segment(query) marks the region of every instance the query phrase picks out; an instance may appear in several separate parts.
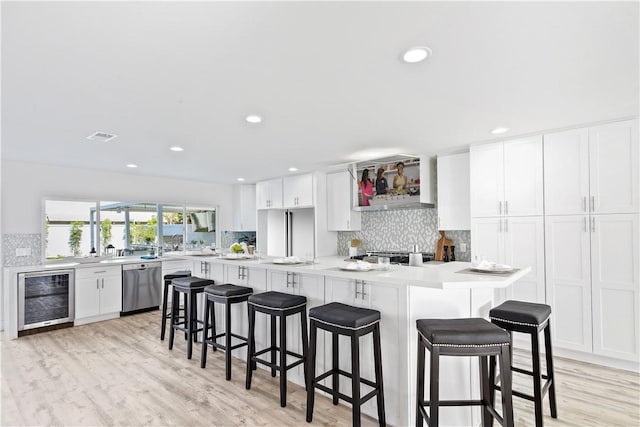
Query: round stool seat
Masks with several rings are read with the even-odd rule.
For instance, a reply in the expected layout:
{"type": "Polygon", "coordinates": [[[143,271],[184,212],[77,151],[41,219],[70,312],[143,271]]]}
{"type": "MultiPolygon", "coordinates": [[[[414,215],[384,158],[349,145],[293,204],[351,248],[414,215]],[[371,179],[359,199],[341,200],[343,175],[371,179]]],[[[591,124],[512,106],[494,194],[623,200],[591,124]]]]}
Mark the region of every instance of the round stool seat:
{"type": "Polygon", "coordinates": [[[492,320],[529,326],[538,326],[546,322],[549,318],[551,314],[551,307],[545,304],[533,303],[520,301],[508,300],[490,310],[489,316],[492,320]]]}
{"type": "Polygon", "coordinates": [[[458,319],[421,319],[417,320],[417,328],[419,332],[432,346],[445,347],[481,347],[510,345],[510,337],[508,332],[486,320],[481,318],[460,318],[458,319]]]}
{"type": "Polygon", "coordinates": [[[191,275],[191,271],[183,270],[185,271],[177,271],[173,273],[166,274],[164,277],[164,280],[172,280],[178,278],[190,277],[191,275]]]}
{"type": "Polygon", "coordinates": [[[207,286],[204,290],[205,293],[215,296],[224,297],[234,297],[247,296],[253,294],[253,289],[249,287],[238,286],[231,284],[223,284],[219,285],[207,286]]]}
{"type": "Polygon", "coordinates": [[[190,276],[192,277],[187,277],[177,278],[172,280],[172,284],[175,288],[190,289],[199,288],[203,288],[214,284],[214,280],[190,276]]]}
{"type": "Polygon", "coordinates": [[[270,291],[262,293],[256,294],[249,297],[248,302],[253,305],[259,306],[272,309],[283,310],[306,304],[307,299],[303,296],[290,294],[274,291],[270,291]]]}
{"type": "Polygon", "coordinates": [[[309,318],[327,324],[353,329],[357,329],[368,326],[380,320],[380,311],[352,306],[336,302],[332,302],[321,306],[311,308],[309,311],[309,318]]]}

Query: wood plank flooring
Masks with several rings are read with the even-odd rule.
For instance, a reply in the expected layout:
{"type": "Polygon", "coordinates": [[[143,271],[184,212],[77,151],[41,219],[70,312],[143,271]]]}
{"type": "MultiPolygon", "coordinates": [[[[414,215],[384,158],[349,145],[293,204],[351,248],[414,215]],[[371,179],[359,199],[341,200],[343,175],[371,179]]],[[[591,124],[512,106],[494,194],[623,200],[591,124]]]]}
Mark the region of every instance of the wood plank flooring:
{"type": "MultiPolygon", "coordinates": [[[[257,370],[250,392],[244,388],[244,363],[236,359],[233,364],[233,379],[228,383],[224,378],[224,357],[222,352],[208,352],[207,369],[200,369],[199,354],[200,344],[195,344],[193,360],[186,360],[186,342],[177,338],[173,351],[167,350],[167,342],[159,340],[160,311],[156,311],[123,318],[39,334],[1,342],[1,389],[0,422],[3,426],[51,425],[112,426],[152,425],[157,426],[305,426],[306,395],[303,388],[290,383],[287,408],[279,407],[279,382],[262,369],[257,370]]],[[[559,416],[557,420],[550,418],[547,404],[545,408],[545,426],[640,426],[640,375],[555,357],[559,416]]],[[[328,398],[317,396],[313,425],[351,426],[351,411],[349,406],[333,406],[328,398]]],[[[532,403],[515,398],[516,425],[520,427],[534,426],[532,403]]],[[[522,390],[529,390],[529,380],[515,376],[514,381],[522,390]]],[[[523,353],[516,352],[516,362],[526,366],[527,360],[523,353]]],[[[378,421],[363,416],[363,426],[376,426],[378,421]]]]}

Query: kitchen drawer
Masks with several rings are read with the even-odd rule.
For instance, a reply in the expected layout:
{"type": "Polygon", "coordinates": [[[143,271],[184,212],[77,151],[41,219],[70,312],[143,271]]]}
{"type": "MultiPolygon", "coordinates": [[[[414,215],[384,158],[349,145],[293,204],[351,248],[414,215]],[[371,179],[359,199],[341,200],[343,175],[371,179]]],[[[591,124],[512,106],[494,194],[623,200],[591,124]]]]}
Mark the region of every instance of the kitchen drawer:
{"type": "Polygon", "coordinates": [[[110,276],[114,275],[121,276],[122,272],[122,268],[119,264],[118,266],[106,266],[86,268],[76,268],[75,272],[75,276],[76,280],[98,277],[103,277],[110,276]]]}

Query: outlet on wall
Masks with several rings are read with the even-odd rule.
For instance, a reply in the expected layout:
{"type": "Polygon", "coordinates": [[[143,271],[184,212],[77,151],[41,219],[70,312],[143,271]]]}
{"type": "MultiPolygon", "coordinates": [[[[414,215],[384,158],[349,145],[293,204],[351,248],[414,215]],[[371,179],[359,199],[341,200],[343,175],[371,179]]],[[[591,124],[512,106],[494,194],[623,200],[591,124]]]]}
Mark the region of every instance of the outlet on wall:
{"type": "Polygon", "coordinates": [[[31,248],[27,248],[16,248],[16,255],[17,257],[24,256],[31,256],[31,248]]]}
{"type": "Polygon", "coordinates": [[[467,252],[467,244],[463,242],[461,242],[459,246],[461,247],[459,248],[460,252],[467,252]]]}

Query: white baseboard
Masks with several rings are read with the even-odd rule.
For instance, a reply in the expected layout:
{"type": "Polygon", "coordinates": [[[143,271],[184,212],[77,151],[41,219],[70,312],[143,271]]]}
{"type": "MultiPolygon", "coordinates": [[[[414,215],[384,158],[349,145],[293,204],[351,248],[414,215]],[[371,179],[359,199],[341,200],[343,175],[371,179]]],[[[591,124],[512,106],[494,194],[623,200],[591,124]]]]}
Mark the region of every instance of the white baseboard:
{"type": "Polygon", "coordinates": [[[98,315],[74,320],[74,326],[77,326],[96,322],[101,321],[108,320],[120,317],[120,312],[114,312],[116,313],[111,313],[98,315]]]}

